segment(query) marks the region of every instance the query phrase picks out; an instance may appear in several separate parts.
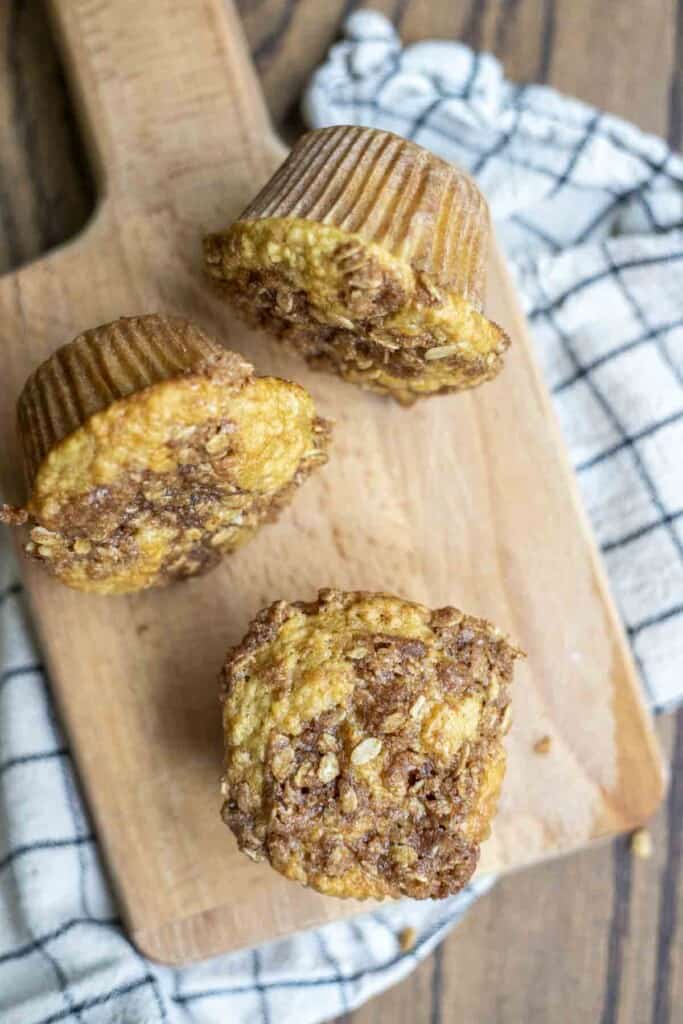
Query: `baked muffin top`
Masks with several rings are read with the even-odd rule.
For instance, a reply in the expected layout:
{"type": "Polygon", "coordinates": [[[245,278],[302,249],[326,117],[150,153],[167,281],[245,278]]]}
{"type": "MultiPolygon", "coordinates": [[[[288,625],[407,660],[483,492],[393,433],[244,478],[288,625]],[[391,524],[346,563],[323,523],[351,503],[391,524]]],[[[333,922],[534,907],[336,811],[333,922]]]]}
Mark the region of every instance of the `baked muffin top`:
{"type": "Polygon", "coordinates": [[[273,518],[311,471],[325,461],[330,426],[317,416],[311,396],[300,385],[274,377],[256,377],[250,364],[190,323],[177,318],[149,315],[121,319],[88,331],[58,350],[30,376],[18,402],[19,423],[30,493],[25,509],[0,511],[3,519],[32,525],[25,550],[62,581],[78,589],[108,594],[133,591],[203,572],[252,536],[261,523],[273,518]]]}
{"type": "Polygon", "coordinates": [[[315,368],[328,370],[369,390],[391,395],[405,406],[427,395],[472,388],[497,376],[510,338],[482,313],[489,240],[489,209],[478,187],[466,173],[423,148],[392,133],[368,127],[335,126],[308,133],[300,139],[285,162],[234,224],[205,238],[205,266],[217,289],[247,322],[266,329],[315,368]]]}
{"type": "Polygon", "coordinates": [[[460,890],[475,870],[480,842],[487,836],[504,770],[503,734],[509,723],[509,686],[514,658],[520,654],[491,623],[447,607],[436,611],[389,595],[323,590],[312,604],[278,602],[258,614],[242,644],[230,651],[223,673],[226,756],[223,815],[245,853],[257,860],[266,859],[285,876],[329,894],[344,897],[443,897],[460,890]]]}

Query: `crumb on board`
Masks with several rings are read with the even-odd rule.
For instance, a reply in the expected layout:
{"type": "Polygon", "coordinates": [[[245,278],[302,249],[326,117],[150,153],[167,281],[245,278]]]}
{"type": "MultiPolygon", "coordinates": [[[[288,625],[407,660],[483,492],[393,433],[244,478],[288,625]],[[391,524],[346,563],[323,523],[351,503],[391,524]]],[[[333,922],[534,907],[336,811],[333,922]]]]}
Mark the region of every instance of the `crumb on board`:
{"type": "Polygon", "coordinates": [[[401,952],[406,953],[410,951],[415,946],[417,935],[416,928],[409,926],[402,929],[398,934],[398,941],[401,952]]]}
{"type": "Polygon", "coordinates": [[[536,754],[543,755],[549,753],[552,745],[552,738],[548,735],[544,735],[534,743],[533,749],[536,754]]]}
{"type": "Polygon", "coordinates": [[[632,832],[630,843],[632,854],[640,859],[650,859],[653,853],[653,844],[651,834],[647,828],[641,827],[632,832]]]}

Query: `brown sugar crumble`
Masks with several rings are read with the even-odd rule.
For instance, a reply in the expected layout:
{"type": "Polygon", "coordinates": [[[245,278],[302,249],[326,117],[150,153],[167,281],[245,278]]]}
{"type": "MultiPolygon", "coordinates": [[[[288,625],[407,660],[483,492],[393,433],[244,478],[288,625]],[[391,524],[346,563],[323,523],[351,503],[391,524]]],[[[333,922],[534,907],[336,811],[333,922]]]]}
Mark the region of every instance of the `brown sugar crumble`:
{"type": "Polygon", "coordinates": [[[18,402],[18,416],[30,493],[25,509],[0,508],[0,521],[29,527],[24,551],[68,586],[105,594],[135,591],[205,572],[252,536],[262,523],[274,520],[309,474],[326,461],[330,425],[316,416],[312,399],[301,386],[277,378],[255,377],[251,365],[188,322],[174,318],[150,315],[121,319],[82,334],[56,352],[30,376],[18,402]]]}
{"type": "Polygon", "coordinates": [[[504,772],[503,725],[507,716],[513,662],[521,653],[491,624],[448,607],[435,611],[388,595],[327,590],[313,603],[278,602],[258,615],[242,643],[229,652],[223,674],[224,729],[226,749],[223,816],[243,851],[254,860],[265,860],[290,879],[339,897],[444,897],[462,889],[476,868],[480,843],[488,836],[504,772]]]}

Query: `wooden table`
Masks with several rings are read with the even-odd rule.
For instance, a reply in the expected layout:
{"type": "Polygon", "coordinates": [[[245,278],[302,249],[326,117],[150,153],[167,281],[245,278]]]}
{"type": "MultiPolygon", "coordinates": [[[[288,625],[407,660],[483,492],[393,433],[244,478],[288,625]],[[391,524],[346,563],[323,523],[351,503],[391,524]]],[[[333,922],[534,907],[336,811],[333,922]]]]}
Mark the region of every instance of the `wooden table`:
{"type": "MultiPolygon", "coordinates": [[[[681,1019],[683,1004],[683,888],[681,881],[683,798],[683,713],[658,723],[674,781],[666,804],[651,826],[655,853],[648,862],[633,859],[626,839],[503,880],[470,914],[438,951],[400,985],[344,1019],[355,1024],[475,1024],[554,1023],[663,1024],[681,1019]]],[[[511,78],[548,82],[663,135],[680,148],[683,134],[683,0],[490,0],[372,0],[398,23],[406,41],[429,37],[459,38],[497,53],[511,78]]],[[[96,200],[41,0],[1,0],[0,11],[0,272],[25,262],[72,235],[85,223],[96,200]]],[[[240,0],[245,25],[273,116],[287,136],[298,129],[296,102],[302,86],[336,34],[343,14],[358,5],[348,0],[240,0]]]]}

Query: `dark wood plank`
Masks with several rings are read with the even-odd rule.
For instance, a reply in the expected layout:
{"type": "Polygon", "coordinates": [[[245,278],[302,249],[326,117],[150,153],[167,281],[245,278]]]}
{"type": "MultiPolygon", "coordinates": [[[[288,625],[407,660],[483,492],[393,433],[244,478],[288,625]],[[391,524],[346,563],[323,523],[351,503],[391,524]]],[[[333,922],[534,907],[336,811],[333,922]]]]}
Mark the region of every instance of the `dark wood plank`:
{"type": "MultiPolygon", "coordinates": [[[[447,1024],[465,1021],[536,1024],[599,1021],[621,1024],[673,1024],[683,1004],[683,888],[681,884],[681,820],[683,816],[683,714],[659,726],[671,764],[674,783],[666,806],[651,825],[655,852],[651,861],[634,861],[625,840],[506,879],[471,912],[442,947],[401,984],[345,1019],[352,1024],[447,1024]]],[[[679,148],[683,137],[683,0],[575,0],[570,4],[552,0],[380,0],[369,5],[389,13],[408,41],[430,37],[456,37],[496,52],[511,77],[524,81],[545,81],[667,136],[679,148]]],[[[95,201],[41,0],[5,0],[0,6],[0,272],[24,262],[74,234],[88,217],[95,201]]],[[[320,62],[355,0],[241,0],[240,8],[275,121],[294,123],[298,97],[313,67],[320,62]]]]}
{"type": "Polygon", "coordinates": [[[5,0],[0,5],[0,273],[27,262],[73,235],[84,225],[94,206],[94,198],[88,165],[83,155],[60,64],[42,0],[5,0]]]}
{"type": "Polygon", "coordinates": [[[683,0],[676,0],[676,10],[674,26],[674,66],[671,75],[668,138],[671,145],[680,150],[683,145],[683,0]]]}
{"type": "MultiPolygon", "coordinates": [[[[394,19],[406,41],[435,37],[463,39],[474,46],[493,51],[501,58],[508,75],[519,81],[548,81],[557,87],[666,135],[676,46],[680,47],[681,32],[675,32],[675,0],[572,0],[571,4],[554,0],[465,0],[455,3],[448,0],[372,0],[366,6],[381,10],[394,19]]],[[[318,64],[338,34],[344,16],[359,5],[352,0],[258,0],[238,0],[268,101],[277,122],[292,114],[312,68],[318,64]]],[[[681,85],[678,78],[672,87],[679,98],[681,85]]]]}
{"type": "Polygon", "coordinates": [[[674,1019],[674,1008],[682,1006],[683,990],[683,973],[681,962],[681,931],[683,927],[683,893],[681,883],[681,870],[683,852],[683,711],[677,717],[671,761],[671,771],[673,783],[670,789],[666,815],[667,831],[666,859],[660,878],[659,918],[657,940],[656,974],[654,979],[653,1024],[663,1024],[674,1019]]]}
{"type": "Polygon", "coordinates": [[[612,909],[608,932],[607,955],[602,1011],[600,1015],[600,1024],[617,1024],[619,1009],[621,984],[624,968],[625,945],[629,935],[632,888],[632,866],[633,858],[629,845],[628,837],[622,837],[612,843],[612,909]]]}

